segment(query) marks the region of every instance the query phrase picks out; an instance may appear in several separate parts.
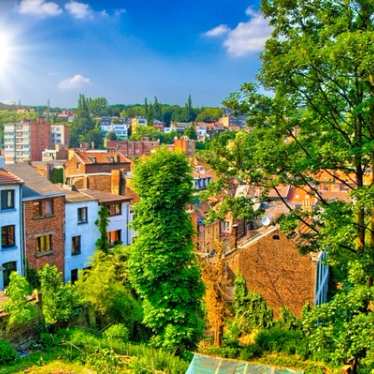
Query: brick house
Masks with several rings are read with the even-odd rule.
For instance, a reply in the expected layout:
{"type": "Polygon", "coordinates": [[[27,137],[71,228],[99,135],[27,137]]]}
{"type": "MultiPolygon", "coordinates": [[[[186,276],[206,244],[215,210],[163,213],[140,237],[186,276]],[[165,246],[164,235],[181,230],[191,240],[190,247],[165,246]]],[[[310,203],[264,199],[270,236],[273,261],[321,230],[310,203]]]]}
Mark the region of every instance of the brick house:
{"type": "Polygon", "coordinates": [[[299,316],[305,304],[319,304],[326,301],[328,286],[329,269],[324,262],[324,253],[301,255],[297,247],[297,240],[287,238],[276,225],[262,226],[247,240],[239,244],[237,248],[226,256],[228,266],[236,275],[240,274],[245,278],[248,289],[261,295],[272,309],[277,318],[282,307],[286,307],[296,315],[299,316]]]}
{"type": "Polygon", "coordinates": [[[127,173],[131,170],[131,162],[122,152],[114,151],[71,150],[68,159],[64,165],[64,173],[66,184],[82,189],[91,189],[105,191],[110,190],[112,175],[113,171],[118,171],[123,175],[127,173]]]}
{"type": "Polygon", "coordinates": [[[147,140],[136,141],[126,140],[108,140],[106,143],[106,149],[114,151],[119,151],[127,157],[133,159],[144,155],[148,155],[155,149],[159,148],[160,144],[159,140],[155,141],[147,140]]]}
{"type": "Polygon", "coordinates": [[[38,174],[35,169],[28,164],[24,163],[9,166],[9,170],[24,181],[24,187],[22,192],[23,208],[24,230],[25,260],[28,266],[34,269],[39,269],[47,264],[55,264],[60,272],[64,273],[64,240],[65,218],[65,194],[62,188],[50,182],[44,177],[38,174]]]}

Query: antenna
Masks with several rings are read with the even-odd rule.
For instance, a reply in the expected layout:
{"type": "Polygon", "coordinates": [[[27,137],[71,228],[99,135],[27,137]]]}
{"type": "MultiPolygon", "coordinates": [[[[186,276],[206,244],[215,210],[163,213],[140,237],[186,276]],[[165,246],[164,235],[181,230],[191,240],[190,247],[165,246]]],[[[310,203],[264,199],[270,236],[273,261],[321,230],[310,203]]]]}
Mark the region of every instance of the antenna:
{"type": "Polygon", "coordinates": [[[48,99],[47,104],[47,121],[49,124],[50,114],[50,99],[48,99]]]}

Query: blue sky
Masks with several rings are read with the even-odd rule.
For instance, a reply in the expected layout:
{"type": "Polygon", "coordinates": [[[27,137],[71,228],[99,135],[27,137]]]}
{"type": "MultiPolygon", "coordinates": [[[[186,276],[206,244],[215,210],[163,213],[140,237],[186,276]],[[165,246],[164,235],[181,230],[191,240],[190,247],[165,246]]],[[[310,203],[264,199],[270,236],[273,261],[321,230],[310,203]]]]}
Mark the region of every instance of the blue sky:
{"type": "Polygon", "coordinates": [[[20,101],[26,104],[45,104],[49,98],[52,105],[67,106],[74,105],[80,92],[93,96],[106,96],[111,103],[130,103],[143,102],[144,98],[157,96],[161,102],[182,104],[191,93],[195,105],[219,105],[230,92],[238,89],[241,83],[254,80],[259,67],[259,56],[270,30],[258,9],[258,0],[78,0],[0,0],[0,49],[2,34],[7,42],[8,59],[0,67],[0,101],[20,101]]]}

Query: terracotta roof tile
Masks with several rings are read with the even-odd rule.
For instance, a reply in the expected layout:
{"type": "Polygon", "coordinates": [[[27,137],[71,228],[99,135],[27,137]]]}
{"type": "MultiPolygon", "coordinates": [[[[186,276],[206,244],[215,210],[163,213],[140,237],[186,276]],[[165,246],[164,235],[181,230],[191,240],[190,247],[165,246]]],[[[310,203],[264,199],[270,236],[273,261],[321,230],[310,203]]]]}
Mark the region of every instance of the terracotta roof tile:
{"type": "Polygon", "coordinates": [[[10,172],[4,169],[0,169],[0,185],[23,184],[23,180],[17,176],[10,172]]]}
{"type": "Polygon", "coordinates": [[[76,150],[75,153],[81,160],[84,164],[103,164],[124,163],[131,163],[131,161],[122,153],[118,151],[82,151],[76,150]]]}

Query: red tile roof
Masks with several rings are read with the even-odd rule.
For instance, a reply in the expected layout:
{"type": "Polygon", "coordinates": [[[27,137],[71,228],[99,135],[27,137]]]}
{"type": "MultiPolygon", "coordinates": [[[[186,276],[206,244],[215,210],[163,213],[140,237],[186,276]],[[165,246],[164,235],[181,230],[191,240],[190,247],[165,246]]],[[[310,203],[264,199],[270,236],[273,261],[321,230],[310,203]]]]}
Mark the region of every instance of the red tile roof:
{"type": "Polygon", "coordinates": [[[23,180],[10,172],[4,169],[0,169],[0,185],[23,184],[23,180]]]}
{"type": "Polygon", "coordinates": [[[109,151],[105,152],[101,151],[82,151],[76,150],[75,153],[80,160],[85,164],[102,164],[125,163],[131,163],[131,160],[125,157],[123,153],[116,151],[109,151]]]}

